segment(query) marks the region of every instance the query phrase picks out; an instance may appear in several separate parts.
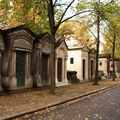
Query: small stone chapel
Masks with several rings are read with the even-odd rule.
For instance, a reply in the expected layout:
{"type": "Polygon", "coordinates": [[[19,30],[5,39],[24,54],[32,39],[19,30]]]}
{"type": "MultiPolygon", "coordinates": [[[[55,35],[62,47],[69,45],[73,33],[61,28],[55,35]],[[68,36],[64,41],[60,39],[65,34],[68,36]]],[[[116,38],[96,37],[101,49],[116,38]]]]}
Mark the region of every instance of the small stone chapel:
{"type": "Polygon", "coordinates": [[[56,49],[55,50],[56,54],[55,59],[55,70],[56,70],[55,74],[56,86],[59,86],[68,84],[67,77],[67,59],[68,55],[67,52],[68,48],[66,44],[64,39],[61,39],[57,40],[55,47],[56,49]]]}

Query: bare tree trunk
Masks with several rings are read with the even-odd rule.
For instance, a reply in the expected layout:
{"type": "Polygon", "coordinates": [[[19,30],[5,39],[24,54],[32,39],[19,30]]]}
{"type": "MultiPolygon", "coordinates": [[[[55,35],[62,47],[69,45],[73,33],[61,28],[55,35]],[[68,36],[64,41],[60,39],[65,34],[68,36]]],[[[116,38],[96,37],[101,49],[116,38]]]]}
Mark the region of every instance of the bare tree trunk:
{"type": "Polygon", "coordinates": [[[97,32],[98,36],[97,37],[97,45],[96,58],[96,67],[95,76],[95,80],[93,85],[98,85],[98,71],[99,73],[98,68],[98,64],[99,52],[99,21],[100,23],[99,18],[98,19],[97,32]]]}
{"type": "Polygon", "coordinates": [[[115,75],[116,77],[115,72],[115,47],[116,35],[114,35],[114,36],[113,40],[114,38],[113,42],[112,55],[113,68],[113,73],[112,80],[115,81],[115,75]]]}
{"type": "Polygon", "coordinates": [[[54,41],[53,46],[53,55],[52,59],[53,57],[51,65],[52,63],[53,65],[51,73],[52,76],[50,88],[50,92],[51,94],[55,94],[55,35],[56,31],[55,26],[54,13],[53,0],[49,0],[48,9],[49,23],[50,25],[51,35],[54,41]]]}
{"type": "Polygon", "coordinates": [[[55,39],[53,35],[52,37],[54,38],[53,51],[53,57],[51,58],[53,58],[51,62],[52,62],[53,65],[51,73],[53,74],[51,74],[52,76],[50,88],[50,92],[51,94],[55,94],[55,39]]]}
{"type": "Polygon", "coordinates": [[[81,11],[63,20],[64,17],[66,13],[70,7],[74,2],[76,0],[72,0],[68,5],[62,15],[60,21],[59,20],[57,24],[55,24],[55,13],[54,8],[57,1],[57,0],[54,1],[54,4],[53,1],[54,0],[46,0],[46,1],[48,5],[48,10],[49,24],[51,32],[51,36],[53,37],[54,41],[54,48],[53,52],[54,50],[53,54],[54,58],[53,56],[54,59],[52,61],[54,65],[52,69],[54,69],[52,71],[52,75],[53,77],[54,75],[54,77],[51,78],[53,78],[51,81],[51,86],[50,93],[54,94],[55,92],[55,40],[55,36],[56,32],[61,24],[66,21],[76,16],[85,12],[91,12],[89,10],[85,11],[81,11]]]}

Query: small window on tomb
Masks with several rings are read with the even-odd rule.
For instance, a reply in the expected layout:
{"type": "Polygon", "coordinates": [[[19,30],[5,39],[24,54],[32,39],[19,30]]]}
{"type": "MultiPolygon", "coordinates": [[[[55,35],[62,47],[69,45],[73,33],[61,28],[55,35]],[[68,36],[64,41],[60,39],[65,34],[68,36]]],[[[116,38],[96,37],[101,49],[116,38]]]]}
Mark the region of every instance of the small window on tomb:
{"type": "Polygon", "coordinates": [[[74,58],[70,58],[70,64],[74,64],[74,58]]]}
{"type": "Polygon", "coordinates": [[[111,67],[113,67],[113,64],[111,64],[111,67]]]}
{"type": "Polygon", "coordinates": [[[100,62],[100,65],[102,65],[102,62],[100,62]]]}

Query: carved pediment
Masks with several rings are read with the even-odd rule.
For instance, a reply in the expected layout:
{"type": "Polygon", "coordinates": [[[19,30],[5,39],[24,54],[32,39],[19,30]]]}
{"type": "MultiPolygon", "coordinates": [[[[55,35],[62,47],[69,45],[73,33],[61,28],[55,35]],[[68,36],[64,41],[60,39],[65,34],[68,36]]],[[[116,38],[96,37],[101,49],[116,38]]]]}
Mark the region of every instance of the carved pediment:
{"type": "Polygon", "coordinates": [[[35,40],[36,36],[31,30],[24,25],[20,25],[22,26],[17,26],[17,27],[5,30],[4,31],[4,35],[8,36],[7,37],[6,40],[6,42],[10,49],[16,50],[18,49],[27,51],[31,51],[33,47],[33,40],[35,40]]]}
{"type": "Polygon", "coordinates": [[[64,41],[63,41],[60,46],[60,48],[64,48],[63,49],[67,50],[67,46],[64,41]]]}
{"type": "Polygon", "coordinates": [[[39,40],[42,41],[47,40],[51,42],[52,44],[53,42],[52,36],[48,33],[46,33],[44,34],[41,36],[40,36],[39,40]]]}
{"type": "Polygon", "coordinates": [[[14,49],[21,48],[19,49],[24,49],[28,51],[30,50],[31,52],[33,44],[33,39],[34,41],[35,37],[31,36],[28,32],[24,30],[19,30],[21,31],[15,31],[12,35],[11,33],[11,37],[9,38],[11,38],[12,46],[10,46],[14,49]]]}
{"type": "Polygon", "coordinates": [[[53,42],[50,35],[48,34],[43,35],[41,38],[39,38],[40,43],[41,41],[42,52],[47,53],[51,53],[52,46],[53,42]]]}
{"type": "Polygon", "coordinates": [[[49,39],[45,39],[47,40],[42,41],[42,50],[43,52],[50,53],[52,48],[52,44],[50,40],[49,39]]]}
{"type": "Polygon", "coordinates": [[[90,52],[90,54],[96,54],[96,50],[95,49],[91,49],[90,52]]]}
{"type": "Polygon", "coordinates": [[[88,52],[91,50],[86,46],[84,46],[82,50],[88,52]]]}
{"type": "Polygon", "coordinates": [[[61,44],[56,48],[56,52],[58,55],[61,55],[64,56],[64,55],[67,55],[67,47],[64,41],[61,42],[61,44]],[[63,51],[63,53],[60,52],[63,51]],[[63,54],[63,53],[65,53],[63,54]]]}
{"type": "Polygon", "coordinates": [[[29,51],[32,51],[32,44],[27,41],[28,40],[22,39],[18,39],[14,41],[13,45],[13,49],[19,49],[17,48],[29,51]]]}

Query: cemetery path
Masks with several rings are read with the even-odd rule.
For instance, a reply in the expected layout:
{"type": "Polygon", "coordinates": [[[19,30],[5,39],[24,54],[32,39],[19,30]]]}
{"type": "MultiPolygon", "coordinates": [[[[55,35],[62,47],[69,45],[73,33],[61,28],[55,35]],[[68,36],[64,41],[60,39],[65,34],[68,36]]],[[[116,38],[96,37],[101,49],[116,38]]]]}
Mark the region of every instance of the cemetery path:
{"type": "Polygon", "coordinates": [[[69,102],[65,104],[61,104],[61,105],[49,108],[30,114],[26,115],[22,117],[17,118],[17,120],[53,120],[119,120],[120,118],[120,93],[120,87],[115,87],[117,88],[110,89],[102,93],[94,95],[95,96],[88,96],[83,99],[77,99],[69,102]]]}
{"type": "Polygon", "coordinates": [[[105,89],[109,87],[115,86],[120,84],[120,80],[118,79],[115,81],[113,81],[110,79],[106,80],[99,81],[100,85],[94,86],[93,87],[92,82],[90,82],[82,84],[77,84],[65,86],[60,87],[56,88],[56,93],[55,95],[49,94],[49,90],[40,90],[28,92],[14,94],[10,94],[2,96],[0,96],[0,120],[10,118],[16,117],[23,114],[35,111],[40,110],[49,106],[55,106],[53,105],[64,103],[71,100],[71,99],[75,99],[79,97],[85,96],[91,93],[92,92],[101,91],[99,90],[105,89]]]}

